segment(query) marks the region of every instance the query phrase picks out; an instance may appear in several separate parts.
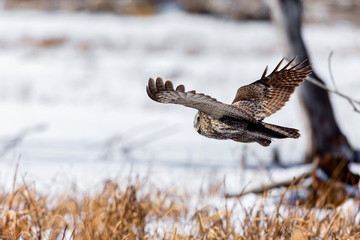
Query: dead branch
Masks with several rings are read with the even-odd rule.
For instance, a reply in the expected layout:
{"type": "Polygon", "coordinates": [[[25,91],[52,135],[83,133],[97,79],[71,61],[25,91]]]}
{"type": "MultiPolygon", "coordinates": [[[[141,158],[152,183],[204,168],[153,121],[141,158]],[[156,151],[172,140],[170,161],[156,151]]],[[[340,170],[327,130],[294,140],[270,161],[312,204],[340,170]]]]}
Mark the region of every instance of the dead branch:
{"type": "Polygon", "coordinates": [[[262,186],[254,189],[246,190],[245,192],[245,190],[238,194],[230,194],[226,193],[225,196],[225,198],[238,198],[251,193],[256,194],[262,194],[272,189],[282,187],[289,187],[293,185],[297,185],[298,183],[306,178],[308,178],[311,176],[311,172],[307,172],[309,173],[304,173],[304,174],[298,177],[293,178],[292,180],[288,180],[271,184],[270,185],[262,186]]]}

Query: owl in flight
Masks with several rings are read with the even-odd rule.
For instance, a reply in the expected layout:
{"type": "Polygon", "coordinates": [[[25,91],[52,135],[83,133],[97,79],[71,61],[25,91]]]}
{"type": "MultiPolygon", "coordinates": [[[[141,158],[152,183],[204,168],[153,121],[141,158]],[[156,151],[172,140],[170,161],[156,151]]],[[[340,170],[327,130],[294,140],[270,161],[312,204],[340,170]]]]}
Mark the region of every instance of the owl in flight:
{"type": "Polygon", "coordinates": [[[278,70],[284,59],[283,58],[272,72],[266,77],[267,67],[262,75],[261,79],[254,82],[248,85],[243,86],[238,89],[232,104],[225,104],[207,95],[193,91],[185,91],[184,85],[179,85],[175,90],[171,81],[166,81],[165,84],[161,78],[157,78],[155,82],[151,77],[146,88],[148,96],[155,101],[162,103],[167,103],[178,104],[199,110],[195,117],[194,126],[198,133],[210,138],[221,139],[231,139],[238,142],[256,142],[264,146],[270,146],[272,138],[300,138],[299,130],[275,125],[263,122],[263,119],[281,109],[299,84],[311,73],[310,65],[304,64],[306,60],[293,66],[290,65],[295,61],[296,57],[280,70],[278,70]]]}

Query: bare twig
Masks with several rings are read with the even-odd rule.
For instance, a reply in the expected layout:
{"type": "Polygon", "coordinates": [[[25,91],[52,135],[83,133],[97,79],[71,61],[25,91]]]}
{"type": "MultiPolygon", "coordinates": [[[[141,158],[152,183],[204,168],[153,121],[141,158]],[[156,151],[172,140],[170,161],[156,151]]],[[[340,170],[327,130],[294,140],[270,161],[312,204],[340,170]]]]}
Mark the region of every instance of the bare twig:
{"type": "Polygon", "coordinates": [[[39,124],[37,125],[25,128],[19,131],[18,134],[17,134],[5,143],[0,150],[0,157],[4,156],[5,154],[19,145],[23,140],[31,134],[34,133],[42,132],[42,131],[46,130],[47,126],[44,124],[39,124]]]}
{"type": "MultiPolygon", "coordinates": [[[[329,67],[330,78],[334,87],[334,89],[331,89],[329,88],[324,84],[319,81],[315,78],[311,76],[307,76],[306,80],[315,85],[327,91],[328,92],[332,93],[341,97],[348,101],[351,106],[352,106],[354,111],[358,113],[360,113],[360,100],[357,100],[339,91],[338,90],[336,86],[332,71],[331,64],[331,57],[333,56],[333,52],[330,52],[328,60],[328,69],[329,67]]],[[[289,61],[289,60],[287,57],[286,59],[289,61]]]]}
{"type": "Polygon", "coordinates": [[[127,141],[123,147],[122,146],[122,150],[125,154],[126,153],[133,150],[134,149],[147,144],[154,143],[154,142],[166,137],[170,136],[180,130],[179,127],[178,129],[174,123],[173,125],[171,125],[159,128],[149,133],[148,133],[140,138],[131,141],[127,141]]]}
{"type": "Polygon", "coordinates": [[[354,111],[358,113],[360,113],[360,109],[357,107],[360,107],[360,101],[358,100],[356,100],[343,93],[340,92],[336,89],[331,89],[327,87],[323,84],[318,81],[314,78],[310,76],[306,79],[306,80],[319,87],[329,92],[337,95],[347,100],[353,108],[354,111]]]}
{"type": "Polygon", "coordinates": [[[344,95],[344,94],[339,93],[339,92],[336,86],[332,71],[331,63],[331,59],[333,55],[333,51],[331,51],[328,58],[328,66],[330,78],[333,84],[334,88],[338,95],[339,95],[345,98],[350,104],[353,107],[354,111],[360,113],[360,109],[354,104],[358,104],[360,107],[360,101],[355,100],[349,97],[344,95]]]}
{"type": "Polygon", "coordinates": [[[63,230],[62,238],[60,239],[64,240],[66,236],[66,233],[68,229],[68,225],[66,224],[63,230]]]}
{"type": "Polygon", "coordinates": [[[113,153],[113,150],[118,150],[120,147],[120,152],[125,155],[129,155],[133,150],[146,145],[147,144],[153,143],[156,141],[169,136],[175,133],[180,130],[174,125],[169,125],[171,126],[162,127],[154,130],[150,132],[146,132],[145,134],[134,134],[134,132],[129,132],[129,134],[118,134],[111,137],[106,140],[103,148],[103,152],[100,157],[102,160],[106,160],[110,158],[113,153]]]}
{"type": "Polygon", "coordinates": [[[328,58],[328,67],[330,78],[332,82],[334,88],[337,89],[333,75],[332,71],[331,60],[331,59],[333,55],[333,51],[331,51],[328,58]]]}

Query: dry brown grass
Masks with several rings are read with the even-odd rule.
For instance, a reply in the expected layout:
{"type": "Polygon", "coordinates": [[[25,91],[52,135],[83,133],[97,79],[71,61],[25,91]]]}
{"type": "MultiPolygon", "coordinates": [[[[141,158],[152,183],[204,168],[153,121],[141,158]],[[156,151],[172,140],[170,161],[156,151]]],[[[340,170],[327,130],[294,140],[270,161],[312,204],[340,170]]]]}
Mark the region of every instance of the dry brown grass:
{"type": "MultiPolygon", "coordinates": [[[[104,184],[102,191],[97,194],[78,196],[74,193],[65,195],[49,196],[36,192],[31,186],[25,184],[11,191],[0,194],[0,205],[1,209],[0,224],[0,239],[7,239],[151,239],[298,239],[360,239],[360,226],[355,223],[355,216],[335,209],[325,210],[314,209],[288,205],[281,200],[272,212],[264,207],[266,202],[271,200],[267,198],[262,199],[263,204],[258,204],[251,208],[241,207],[241,200],[231,200],[233,204],[224,204],[222,210],[211,206],[200,207],[191,207],[188,200],[193,197],[173,191],[148,190],[140,184],[135,185],[127,184],[123,187],[117,183],[109,181],[104,184]]],[[[203,193],[204,197],[210,197],[203,193]]],[[[219,192],[215,193],[220,197],[219,192]]]]}

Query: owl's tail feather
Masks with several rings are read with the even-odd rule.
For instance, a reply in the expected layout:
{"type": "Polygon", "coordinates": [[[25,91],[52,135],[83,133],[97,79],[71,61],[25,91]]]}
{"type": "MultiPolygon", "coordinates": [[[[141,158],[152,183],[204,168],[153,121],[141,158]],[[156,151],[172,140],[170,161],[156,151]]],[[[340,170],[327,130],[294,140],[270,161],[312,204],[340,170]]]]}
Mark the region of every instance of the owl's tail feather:
{"type": "Polygon", "coordinates": [[[259,134],[255,141],[259,143],[260,145],[265,146],[265,147],[270,145],[271,143],[271,139],[274,138],[280,138],[278,139],[287,138],[299,138],[300,136],[299,130],[291,128],[288,128],[262,122],[255,125],[252,125],[253,129],[250,130],[259,134]]]}
{"type": "Polygon", "coordinates": [[[278,138],[299,138],[300,136],[299,130],[296,129],[279,126],[266,123],[263,123],[263,125],[267,130],[271,130],[266,132],[271,136],[269,137],[278,138]]]}

